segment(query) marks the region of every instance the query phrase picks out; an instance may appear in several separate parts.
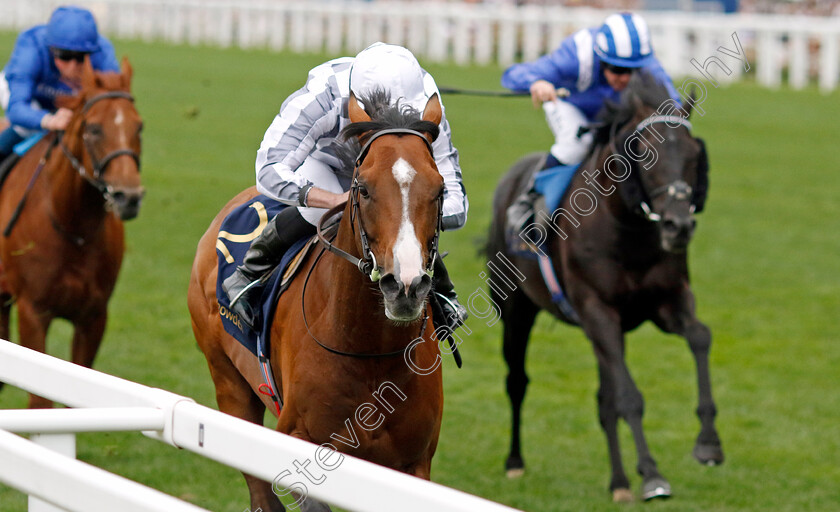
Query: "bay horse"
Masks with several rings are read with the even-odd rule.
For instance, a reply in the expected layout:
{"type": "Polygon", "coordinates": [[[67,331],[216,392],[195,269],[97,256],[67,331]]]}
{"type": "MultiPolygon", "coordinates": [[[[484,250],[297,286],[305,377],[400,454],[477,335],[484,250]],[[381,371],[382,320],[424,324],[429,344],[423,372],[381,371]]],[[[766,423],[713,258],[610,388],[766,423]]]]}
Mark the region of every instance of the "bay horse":
{"type": "Polygon", "coordinates": [[[616,502],[634,500],[622,463],[617,428],[618,418],[623,418],[631,429],[638,456],[637,470],[643,479],[641,495],[644,500],[669,496],[672,490],[649,452],[642,425],[644,402],[624,360],[625,334],[649,319],[663,331],[685,337],[696,364],[699,404],[696,411],[702,425],[692,454],[701,464],[723,463],[721,443],[714,424],[716,409],[711,390],[708,357],[712,333],[695,315],[695,299],[690,286],[686,251],[695,226],[694,212],[702,210],[707,188],[707,163],[704,143],[690,135],[691,102],[684,108],[668,98],[667,91],[646,74],[636,74],[623,93],[620,104],[609,106],[593,147],[557,209],[523,230],[519,237],[537,254],[542,253],[566,299],[566,303],[551,293],[540,268],[540,260],[512,248],[505,235],[505,211],[546,156],[535,153],[516,162],[502,179],[495,192],[487,256],[491,276],[502,268],[498,261],[503,256],[518,269],[520,282],[498,278],[490,291],[503,319],[503,354],[508,367],[506,386],[512,409],[511,445],[506,464],[507,476],[514,477],[525,471],[520,446],[521,409],[528,381],[525,366],[526,345],[538,311],[545,310],[561,321],[580,326],[593,345],[601,383],[597,395],[599,422],[605,434],[612,471],[609,487],[616,502]]]}
{"type": "MultiPolygon", "coordinates": [[[[132,67],[124,57],[121,72],[95,72],[87,58],[84,64],[80,89],[76,95],[58,98],[58,105],[73,110],[73,117],[64,132],[47,134],[10,169],[0,191],[0,338],[8,339],[11,304],[17,304],[20,345],[45,353],[48,328],[54,318],[66,318],[74,327],[71,352],[72,362],[87,367],[92,365],[104,334],[108,303],[120,270],[124,249],[124,221],[137,217],[144,192],[140,179],[141,119],[135,107],[131,93],[132,67]]],[[[52,407],[51,401],[30,394],[29,407],[52,407]]]]}
{"type": "MultiPolygon", "coordinates": [[[[283,403],[281,411],[259,390],[264,381],[256,358],[223,329],[217,297],[217,245],[221,222],[233,208],[258,195],[253,187],[238,194],[222,209],[198,243],[187,299],[195,337],[207,359],[220,411],[262,425],[266,405],[277,417],[276,431],[429,480],[431,460],[437,445],[442,417],[443,397],[438,345],[430,338],[433,330],[427,296],[431,288],[430,270],[437,252],[444,184],[431,153],[431,143],[437,135],[442,113],[437,94],[429,100],[422,114],[390,105],[385,93],[364,98],[365,111],[351,94],[348,106],[351,123],[342,132],[360,151],[354,152],[355,168],[348,202],[326,214],[323,220],[343,210],[334,241],[321,240],[321,247],[304,258],[298,277],[278,299],[270,330],[271,342],[268,358],[283,403]],[[387,390],[387,401],[379,401],[387,390]]],[[[253,510],[279,511],[284,509],[270,483],[245,474],[253,510]]],[[[297,505],[306,512],[330,509],[301,492],[295,495],[297,505]]]]}

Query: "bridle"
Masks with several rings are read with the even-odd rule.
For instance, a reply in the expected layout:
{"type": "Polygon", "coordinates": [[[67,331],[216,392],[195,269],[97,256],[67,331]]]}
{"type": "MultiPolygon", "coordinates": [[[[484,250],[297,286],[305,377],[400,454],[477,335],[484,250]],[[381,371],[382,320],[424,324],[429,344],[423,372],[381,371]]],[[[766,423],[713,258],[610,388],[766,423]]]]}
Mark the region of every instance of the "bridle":
{"type": "MultiPolygon", "coordinates": [[[[358,180],[359,171],[362,164],[369,151],[371,144],[379,137],[390,134],[406,134],[420,137],[425,143],[429,152],[433,154],[431,143],[422,133],[414,130],[399,128],[382,130],[374,134],[369,138],[361,149],[355,161],[353,180],[350,191],[351,211],[351,226],[355,232],[357,228],[362,248],[362,257],[358,258],[335,246],[323,235],[324,225],[331,219],[344,210],[346,203],[338,205],[327,211],[321,218],[317,226],[317,234],[318,240],[326,249],[351,263],[374,282],[378,281],[381,277],[382,268],[378,264],[369,244],[368,237],[360,213],[359,195],[361,186],[358,180]]],[[[431,276],[435,260],[438,256],[438,249],[440,233],[442,229],[443,192],[437,199],[437,224],[430,250],[429,262],[425,272],[431,276]]]]}
{"type": "MultiPolygon", "coordinates": [[[[60,147],[72,166],[82,178],[97,189],[107,201],[114,201],[114,189],[104,181],[102,177],[111,161],[120,156],[129,156],[136,162],[139,173],[140,168],[140,155],[130,148],[118,149],[107,154],[101,158],[97,158],[89,139],[84,133],[85,118],[82,121],[83,142],[86,150],[91,159],[93,172],[91,176],[79,159],[74,156],[64,142],[64,134],[61,135],[60,147]]],[[[94,96],[87,100],[82,109],[82,117],[86,114],[95,103],[107,99],[126,99],[133,102],[135,98],[130,94],[123,91],[110,91],[94,96]]]]}
{"type": "MultiPolygon", "coordinates": [[[[414,130],[398,128],[382,130],[371,136],[361,149],[356,159],[350,196],[351,206],[351,226],[354,230],[358,229],[362,248],[362,258],[358,258],[334,246],[324,234],[324,225],[344,210],[346,202],[333,207],[322,216],[317,225],[317,237],[323,248],[310,267],[303,284],[301,295],[301,314],[308,334],[319,346],[331,353],[343,356],[366,359],[398,356],[405,352],[405,348],[389,352],[375,353],[347,352],[328,346],[317,338],[312,331],[307,320],[305,304],[306,288],[313,271],[326,249],[351,263],[374,282],[380,279],[382,270],[369,246],[366,232],[359,213],[359,201],[360,185],[358,181],[358,173],[373,141],[386,134],[406,134],[420,137],[425,143],[430,153],[433,153],[431,145],[423,134],[414,130]]],[[[443,194],[438,197],[438,213],[436,230],[430,252],[429,265],[425,272],[431,276],[434,261],[438,256],[438,243],[442,225],[442,216],[443,194]]],[[[422,338],[426,328],[429,312],[425,312],[418,337],[422,338]]]]}
{"type": "MultiPolygon", "coordinates": [[[[683,180],[675,180],[646,193],[651,201],[666,193],[668,201],[690,200],[694,189],[683,180]]],[[[640,122],[628,136],[629,138],[634,133],[640,133],[648,126],[659,123],[665,123],[670,127],[682,126],[690,131],[692,127],[691,123],[684,117],[675,115],[651,115],[640,122]]],[[[648,202],[642,199],[639,206],[646,219],[652,222],[658,222],[662,220],[661,215],[654,212],[648,202]]],[[[610,146],[613,154],[625,154],[617,149],[615,145],[615,135],[617,128],[617,123],[611,127],[610,146]]],[[[694,213],[695,206],[691,204],[689,212],[694,213]]]]}

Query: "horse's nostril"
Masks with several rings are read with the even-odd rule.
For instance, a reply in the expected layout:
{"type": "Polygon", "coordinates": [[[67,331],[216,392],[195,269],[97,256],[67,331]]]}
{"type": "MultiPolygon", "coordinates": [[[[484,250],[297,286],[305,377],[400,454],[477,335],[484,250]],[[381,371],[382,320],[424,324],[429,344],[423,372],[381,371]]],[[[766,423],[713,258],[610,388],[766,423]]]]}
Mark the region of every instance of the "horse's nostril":
{"type": "Polygon", "coordinates": [[[386,299],[393,300],[397,298],[404,288],[401,282],[399,282],[393,274],[387,274],[381,278],[379,282],[379,287],[386,299]]]}
{"type": "Polygon", "coordinates": [[[431,278],[425,273],[418,276],[413,279],[408,292],[408,296],[414,298],[425,297],[431,289],[431,278]]]}

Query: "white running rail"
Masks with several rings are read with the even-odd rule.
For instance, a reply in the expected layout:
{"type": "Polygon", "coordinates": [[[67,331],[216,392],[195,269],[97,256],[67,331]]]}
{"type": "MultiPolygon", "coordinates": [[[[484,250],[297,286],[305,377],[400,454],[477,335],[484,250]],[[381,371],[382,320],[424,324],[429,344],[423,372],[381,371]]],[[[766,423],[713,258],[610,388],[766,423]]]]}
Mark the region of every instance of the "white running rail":
{"type": "MultiPolygon", "coordinates": [[[[333,55],[354,54],[376,40],[405,45],[423,60],[486,64],[495,63],[505,66],[520,60],[531,60],[554,49],[562,38],[581,28],[599,25],[612,10],[529,5],[520,7],[480,4],[403,1],[369,2],[335,0],[282,1],[254,0],[79,0],[74,2],[91,8],[105,33],[123,38],[166,41],[175,44],[199,44],[307,52],[323,52],[333,55]]],[[[732,34],[737,32],[760,85],[776,87],[786,81],[794,89],[803,88],[813,81],[825,92],[836,90],[840,68],[840,17],[826,17],[650,11],[643,13],[651,29],[654,48],[667,71],[676,78],[696,74],[691,59],[702,62],[722,46],[732,49],[732,34]]],[[[65,0],[0,0],[0,28],[19,30],[46,21],[52,9],[65,0]]],[[[716,73],[719,79],[736,80],[746,71],[735,66],[731,74],[716,73]]]]}
{"type": "MultiPolygon", "coordinates": [[[[66,405],[72,409],[32,410],[0,410],[0,481],[30,495],[30,511],[129,512],[191,512],[205,510],[75,459],[75,432],[138,430],[150,437],[227,465],[283,487],[300,489],[300,476],[296,481],[293,470],[281,479],[277,476],[298,464],[315,458],[318,446],[233,417],[195,403],[192,399],[118,378],[39,353],[0,339],[0,381],[66,405]],[[29,441],[8,431],[39,433],[29,441]]],[[[368,512],[391,512],[397,508],[402,512],[516,512],[512,508],[345,455],[342,460],[333,459],[334,470],[318,485],[308,484],[308,495],[351,511],[368,512]]]]}

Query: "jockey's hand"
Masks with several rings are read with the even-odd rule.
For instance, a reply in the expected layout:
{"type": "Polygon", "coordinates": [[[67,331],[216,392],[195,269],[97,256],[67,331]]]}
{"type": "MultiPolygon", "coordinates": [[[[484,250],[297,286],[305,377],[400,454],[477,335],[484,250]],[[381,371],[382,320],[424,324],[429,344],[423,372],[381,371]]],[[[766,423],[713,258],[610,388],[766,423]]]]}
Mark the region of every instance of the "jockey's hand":
{"type": "Polygon", "coordinates": [[[72,110],[65,108],[59,108],[54,114],[46,114],[41,121],[41,127],[47,130],[56,131],[64,130],[68,126],[73,114],[72,110]]]}
{"type": "Polygon", "coordinates": [[[326,208],[331,208],[347,201],[349,197],[349,191],[344,192],[339,194],[327,191],[317,187],[313,187],[309,192],[307,199],[307,207],[326,208]]]}
{"type": "Polygon", "coordinates": [[[553,84],[545,80],[537,80],[530,85],[530,92],[533,104],[535,108],[539,108],[544,102],[557,100],[557,90],[553,84]]]}

